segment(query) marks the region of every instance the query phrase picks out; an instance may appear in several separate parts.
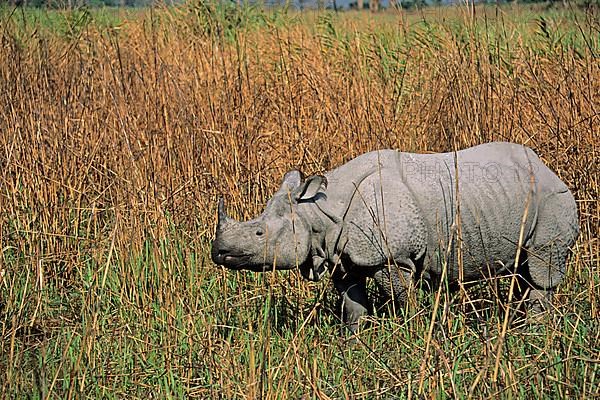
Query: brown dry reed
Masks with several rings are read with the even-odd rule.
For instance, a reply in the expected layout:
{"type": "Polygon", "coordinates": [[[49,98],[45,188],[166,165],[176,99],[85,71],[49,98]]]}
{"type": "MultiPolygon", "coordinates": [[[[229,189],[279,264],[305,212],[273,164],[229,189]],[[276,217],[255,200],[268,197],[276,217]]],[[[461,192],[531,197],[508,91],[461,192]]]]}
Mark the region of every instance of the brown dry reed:
{"type": "Polygon", "coordinates": [[[0,29],[0,397],[63,398],[487,398],[589,398],[598,394],[600,351],[600,289],[599,250],[600,28],[597,7],[452,7],[379,13],[284,12],[197,2],[174,8],[100,12],[83,9],[69,12],[1,9],[0,29]],[[581,234],[569,263],[568,274],[556,298],[556,313],[539,324],[503,327],[507,309],[497,300],[483,311],[470,313],[464,299],[443,291],[432,314],[433,296],[421,293],[401,310],[376,311],[353,345],[340,340],[331,285],[304,282],[297,273],[233,274],[211,264],[209,253],[218,196],[223,195],[230,213],[244,219],[256,216],[287,170],[295,166],[308,174],[325,171],[369,150],[388,148],[417,152],[449,151],[489,141],[510,141],[530,145],[573,191],[580,209],[581,234]]]}

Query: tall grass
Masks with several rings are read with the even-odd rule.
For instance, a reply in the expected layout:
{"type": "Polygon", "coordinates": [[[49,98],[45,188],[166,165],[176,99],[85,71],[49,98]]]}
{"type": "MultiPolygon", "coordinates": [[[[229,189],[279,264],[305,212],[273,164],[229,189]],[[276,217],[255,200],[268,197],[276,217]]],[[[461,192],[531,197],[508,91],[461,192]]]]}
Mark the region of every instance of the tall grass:
{"type": "Polygon", "coordinates": [[[249,8],[233,9],[202,2],[175,8],[116,14],[100,23],[95,12],[51,13],[57,28],[3,8],[0,22],[0,397],[65,398],[146,398],[150,397],[259,398],[587,398],[598,395],[600,352],[599,170],[600,106],[600,30],[598,10],[458,7],[411,13],[363,14],[297,13],[249,8]],[[257,215],[287,169],[297,166],[309,174],[330,169],[368,150],[388,148],[422,152],[451,150],[493,140],[527,143],[569,185],[578,200],[582,232],[571,257],[568,274],[557,296],[557,313],[543,323],[511,328],[502,342],[503,305],[494,303],[485,317],[471,313],[459,299],[444,291],[436,316],[432,312],[432,296],[422,292],[402,310],[379,309],[353,345],[340,338],[332,285],[304,282],[297,272],[259,275],[227,272],[213,265],[208,257],[218,195],[225,195],[231,214],[243,219],[257,215]]]}

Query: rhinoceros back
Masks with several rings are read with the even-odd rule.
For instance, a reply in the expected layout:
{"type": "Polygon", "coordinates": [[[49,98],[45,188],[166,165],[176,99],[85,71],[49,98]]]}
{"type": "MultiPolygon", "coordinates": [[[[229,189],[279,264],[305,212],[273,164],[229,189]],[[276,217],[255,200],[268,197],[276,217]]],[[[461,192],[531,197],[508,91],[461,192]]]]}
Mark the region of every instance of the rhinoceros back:
{"type": "MultiPolygon", "coordinates": [[[[537,156],[532,150],[524,146],[508,143],[489,143],[453,153],[422,155],[399,153],[401,171],[400,175],[416,200],[429,231],[428,249],[426,263],[434,272],[438,272],[445,261],[449,262],[450,267],[448,272],[450,279],[458,278],[459,246],[462,260],[464,278],[480,276],[486,269],[493,273],[511,266],[514,262],[516,250],[520,240],[523,245],[533,233],[538,222],[538,210],[545,201],[555,196],[569,192],[566,186],[537,156]]],[[[567,201],[567,207],[574,208],[574,201],[567,201]]]]}

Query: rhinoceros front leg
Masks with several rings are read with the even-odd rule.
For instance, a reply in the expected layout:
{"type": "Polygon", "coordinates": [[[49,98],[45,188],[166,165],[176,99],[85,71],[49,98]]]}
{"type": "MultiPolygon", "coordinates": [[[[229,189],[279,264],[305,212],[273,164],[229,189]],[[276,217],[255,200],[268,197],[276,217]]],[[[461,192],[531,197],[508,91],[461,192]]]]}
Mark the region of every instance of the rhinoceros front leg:
{"type": "Polygon", "coordinates": [[[341,298],[341,317],[345,328],[348,328],[352,334],[357,333],[359,325],[359,318],[367,314],[369,301],[366,290],[366,277],[360,277],[339,271],[336,271],[333,275],[333,279],[334,285],[340,294],[341,298]]]}

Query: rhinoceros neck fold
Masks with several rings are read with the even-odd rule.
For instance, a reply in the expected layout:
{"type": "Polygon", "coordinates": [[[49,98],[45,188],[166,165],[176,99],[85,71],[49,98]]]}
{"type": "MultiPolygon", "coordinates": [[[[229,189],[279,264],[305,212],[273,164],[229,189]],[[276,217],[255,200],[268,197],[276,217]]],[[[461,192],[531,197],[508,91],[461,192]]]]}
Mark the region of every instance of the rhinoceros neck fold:
{"type": "Polygon", "coordinates": [[[335,252],[335,245],[337,238],[342,226],[341,219],[337,217],[328,204],[327,198],[322,198],[317,201],[303,204],[298,209],[298,217],[302,219],[306,226],[311,230],[310,235],[310,246],[309,257],[303,265],[300,265],[300,271],[305,278],[314,281],[320,280],[330,264],[335,252]]]}
{"type": "Polygon", "coordinates": [[[310,219],[312,228],[311,241],[312,269],[312,273],[320,279],[327,268],[335,263],[337,253],[342,250],[338,247],[340,244],[340,237],[342,233],[344,222],[342,217],[344,213],[339,216],[334,212],[332,207],[327,199],[320,199],[313,204],[310,208],[310,219]]]}

